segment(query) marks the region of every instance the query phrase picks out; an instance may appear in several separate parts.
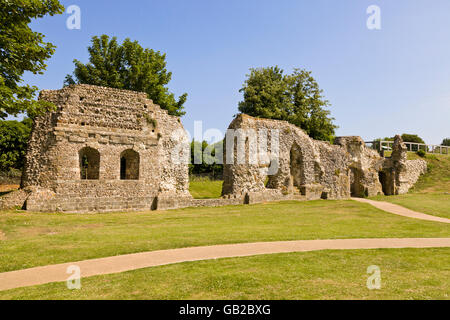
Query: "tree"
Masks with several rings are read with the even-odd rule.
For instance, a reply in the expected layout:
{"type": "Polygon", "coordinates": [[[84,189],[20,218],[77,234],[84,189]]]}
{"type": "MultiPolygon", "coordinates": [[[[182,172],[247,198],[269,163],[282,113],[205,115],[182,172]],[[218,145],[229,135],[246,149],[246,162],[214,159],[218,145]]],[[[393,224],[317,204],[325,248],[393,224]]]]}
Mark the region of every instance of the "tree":
{"type": "Polygon", "coordinates": [[[239,102],[239,111],[251,116],[265,118],[281,120],[286,120],[288,116],[288,110],[292,108],[291,102],[289,98],[288,89],[288,84],[282,70],[278,66],[266,68],[252,69],[251,68],[244,85],[240,90],[243,94],[244,101],[239,102]]]}
{"type": "Polygon", "coordinates": [[[251,116],[281,120],[285,120],[303,129],[314,139],[321,140],[332,141],[337,127],[333,123],[334,118],[330,118],[330,111],[326,109],[331,105],[323,96],[323,92],[319,87],[315,79],[311,76],[311,72],[301,69],[295,69],[291,75],[283,75],[283,70],[276,66],[265,68],[251,69],[246,81],[240,90],[243,94],[243,100],[239,104],[239,111],[251,116]]]}
{"type": "Polygon", "coordinates": [[[445,138],[444,140],[443,138],[442,146],[450,146],[450,138],[445,138]]]}
{"type": "Polygon", "coordinates": [[[0,171],[7,172],[13,169],[21,169],[23,165],[29,137],[31,132],[32,121],[28,118],[21,122],[17,121],[0,121],[0,171]]]}
{"type": "Polygon", "coordinates": [[[34,115],[44,111],[53,106],[49,103],[44,101],[38,101],[34,100],[35,94],[38,88],[34,86],[26,85],[22,84],[22,77],[24,72],[28,71],[34,74],[42,74],[46,67],[45,61],[54,53],[55,46],[50,43],[43,41],[44,35],[40,33],[32,31],[29,25],[32,19],[42,18],[47,15],[63,14],[64,7],[60,4],[58,0],[0,0],[1,7],[0,18],[0,119],[4,119],[9,115],[15,115],[26,112],[30,115],[34,115]]]}
{"type": "Polygon", "coordinates": [[[409,134],[403,133],[401,137],[404,142],[418,143],[425,144],[424,140],[416,134],[409,134]]]}
{"type": "Polygon", "coordinates": [[[181,116],[185,114],[182,110],[187,97],[186,93],[182,95],[176,100],[174,94],[169,92],[166,86],[171,81],[172,73],[167,71],[166,66],[166,55],[148,48],[144,49],[137,41],[132,41],[128,38],[120,45],[117,41],[116,36],[111,38],[105,34],[99,37],[94,36],[88,49],[89,55],[89,63],[85,64],[75,59],[74,61],[75,69],[72,75],[67,75],[65,80],[64,85],[76,84],[87,84],[138,91],[147,93],[149,98],[164,109],[168,110],[169,114],[174,115],[181,116]]]}
{"type": "Polygon", "coordinates": [[[189,174],[211,174],[214,179],[222,176],[223,166],[224,165],[216,163],[216,151],[218,154],[223,153],[223,140],[213,144],[209,144],[205,141],[201,142],[193,140],[191,143],[191,160],[189,166],[189,174]]]}
{"type": "MultiPolygon", "coordinates": [[[[425,141],[420,137],[416,134],[408,134],[404,133],[401,137],[404,142],[408,143],[408,142],[412,143],[416,143],[425,144],[425,141]]],[[[417,151],[421,149],[425,149],[426,151],[426,147],[423,146],[411,145],[410,150],[413,151],[417,151]]]]}
{"type": "Polygon", "coordinates": [[[295,69],[293,74],[288,77],[289,91],[293,106],[293,110],[289,114],[288,121],[302,128],[314,139],[332,141],[334,140],[335,130],[338,127],[333,124],[334,118],[330,118],[330,111],[326,108],[330,107],[330,103],[323,96],[323,90],[321,90],[309,71],[299,69],[295,69]]]}

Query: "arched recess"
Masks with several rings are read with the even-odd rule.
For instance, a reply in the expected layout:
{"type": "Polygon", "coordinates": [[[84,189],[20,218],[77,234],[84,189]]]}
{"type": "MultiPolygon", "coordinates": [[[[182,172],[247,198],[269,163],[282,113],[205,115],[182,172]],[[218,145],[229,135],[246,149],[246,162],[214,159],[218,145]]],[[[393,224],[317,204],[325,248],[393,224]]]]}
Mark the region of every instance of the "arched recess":
{"type": "Polygon", "coordinates": [[[358,168],[352,167],[350,169],[350,176],[351,196],[354,197],[365,197],[366,193],[365,187],[362,183],[362,182],[364,175],[362,170],[358,168]]]}
{"type": "Polygon", "coordinates": [[[379,172],[379,179],[380,183],[382,186],[382,190],[385,196],[386,195],[393,195],[395,194],[394,175],[392,171],[393,170],[385,170],[379,172]]]}
{"type": "Polygon", "coordinates": [[[295,193],[300,193],[301,188],[304,184],[304,167],[303,158],[302,154],[301,149],[298,144],[294,143],[290,151],[290,183],[289,188],[295,193]]]}
{"type": "Polygon", "coordinates": [[[100,169],[100,154],[98,150],[88,147],[83,147],[79,152],[80,176],[81,180],[98,180],[100,175],[99,173],[100,169]]]}
{"type": "Polygon", "coordinates": [[[120,156],[120,180],[139,180],[139,174],[140,158],[139,153],[133,150],[129,149],[122,152],[120,156]]]}

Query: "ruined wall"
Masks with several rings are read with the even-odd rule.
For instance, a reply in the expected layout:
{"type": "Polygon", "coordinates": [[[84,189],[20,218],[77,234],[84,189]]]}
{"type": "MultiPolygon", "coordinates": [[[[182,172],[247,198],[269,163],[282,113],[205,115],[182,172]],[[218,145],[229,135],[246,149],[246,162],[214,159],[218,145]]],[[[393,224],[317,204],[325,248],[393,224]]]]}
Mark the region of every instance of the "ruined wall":
{"type": "Polygon", "coordinates": [[[400,137],[396,137],[392,158],[386,159],[380,156],[377,151],[366,147],[363,140],[358,136],[336,137],[334,145],[326,142],[313,140],[303,131],[297,127],[284,121],[255,118],[240,114],[231,122],[226,138],[226,145],[235,145],[224,149],[233,155],[225,156],[223,196],[250,195],[254,198],[276,199],[288,195],[298,195],[297,199],[338,199],[373,196],[380,194],[399,194],[407,192],[427,167],[424,160],[410,161],[406,160],[406,149],[400,137]],[[278,167],[275,173],[268,174],[267,166],[277,163],[278,167]],[[267,141],[261,141],[260,132],[268,132],[267,141]],[[270,137],[277,132],[277,148],[273,147],[274,142],[270,137]],[[267,154],[262,154],[259,145],[267,145],[267,154]],[[245,155],[240,158],[246,161],[240,163],[237,154],[239,150],[245,155]],[[259,161],[251,163],[250,158],[257,155],[259,161]]]}
{"type": "Polygon", "coordinates": [[[414,185],[422,174],[426,173],[427,169],[427,164],[425,160],[417,159],[419,160],[407,160],[407,148],[402,139],[398,134],[394,139],[394,143],[392,147],[392,155],[384,161],[382,169],[380,172],[380,179],[383,183],[383,192],[387,195],[395,195],[404,194],[408,192],[410,188],[414,186],[414,185]]]}
{"type": "Polygon", "coordinates": [[[382,193],[382,186],[379,179],[379,172],[381,169],[383,164],[384,158],[380,157],[377,151],[366,147],[361,137],[355,136],[350,136],[348,137],[337,137],[335,140],[335,144],[341,146],[347,153],[350,158],[348,165],[349,169],[350,189],[350,196],[357,197],[374,196],[382,193]]]}
{"type": "Polygon", "coordinates": [[[34,211],[68,211],[73,212],[166,209],[194,206],[213,206],[233,204],[248,204],[269,201],[288,200],[339,199],[372,196],[383,193],[388,195],[406,193],[426,170],[426,162],[422,160],[408,161],[406,147],[400,137],[396,136],[391,158],[383,158],[374,150],[367,148],[360,136],[337,137],[334,144],[313,140],[301,129],[284,121],[254,118],[246,115],[238,115],[229,126],[224,147],[224,181],[221,199],[205,200],[194,200],[189,193],[188,164],[190,145],[179,118],[172,116],[148,99],[144,93],[85,85],[75,85],[59,90],[41,92],[40,98],[54,103],[58,109],[37,118],[34,124],[26,158],[20,190],[0,198],[0,208],[22,207],[34,211]]]}
{"type": "Polygon", "coordinates": [[[57,110],[36,119],[30,141],[23,175],[22,188],[38,187],[28,198],[26,205],[27,209],[37,211],[100,211],[130,209],[149,209],[155,205],[156,199],[160,194],[190,198],[187,163],[178,164],[172,161],[171,152],[176,144],[187,139],[178,117],[171,116],[147,98],[145,93],[85,85],[75,85],[59,90],[41,92],[40,99],[51,101],[57,106],[57,110]],[[98,171],[97,175],[89,175],[83,171],[88,169],[92,171],[98,171]],[[96,156],[99,166],[94,168],[88,165],[94,163],[96,156]],[[89,164],[82,164],[83,160],[89,164]]]}
{"type": "MultiPolygon", "coordinates": [[[[240,129],[243,135],[236,137],[227,132],[226,144],[235,142],[235,151],[242,150],[242,141],[246,141],[245,153],[247,158],[251,155],[257,154],[260,161],[256,164],[243,163],[239,165],[236,154],[233,154],[234,162],[227,162],[224,166],[224,178],[223,195],[253,193],[297,194],[307,199],[332,198],[345,198],[349,196],[348,157],[340,147],[323,142],[315,141],[297,127],[284,121],[261,119],[254,118],[246,115],[238,115],[228,128],[234,130],[237,136],[240,129]],[[267,155],[262,154],[258,148],[261,137],[258,133],[262,131],[267,132],[267,155]],[[277,131],[279,148],[275,150],[271,136],[277,131]],[[268,175],[266,169],[272,165],[277,165],[276,173],[268,175]],[[256,139],[245,137],[252,131],[256,133],[256,139]],[[261,161],[265,156],[269,161],[261,161]]],[[[226,152],[225,159],[229,160],[233,157],[227,155],[231,149],[225,148],[226,152]]]]}

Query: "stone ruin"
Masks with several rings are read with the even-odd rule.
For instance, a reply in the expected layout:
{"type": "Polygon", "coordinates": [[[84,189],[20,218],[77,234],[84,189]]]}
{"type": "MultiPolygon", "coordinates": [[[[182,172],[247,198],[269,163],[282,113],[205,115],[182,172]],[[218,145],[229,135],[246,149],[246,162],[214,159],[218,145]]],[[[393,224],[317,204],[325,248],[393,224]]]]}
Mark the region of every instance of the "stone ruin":
{"type": "Polygon", "coordinates": [[[91,211],[146,210],[164,206],[164,201],[174,197],[190,199],[188,169],[187,164],[176,164],[169,160],[173,148],[182,140],[186,138],[184,130],[178,117],[172,116],[148,99],[145,93],[85,85],[74,85],[58,90],[41,92],[40,99],[49,101],[57,105],[57,110],[39,117],[35,121],[27,152],[26,161],[22,177],[21,189],[13,194],[15,204],[32,211],[91,211]]]}
{"type": "MultiPolygon", "coordinates": [[[[264,142],[267,146],[265,155],[254,148],[256,144],[243,134],[238,137],[227,134],[227,140],[234,139],[230,144],[234,149],[226,148],[227,152],[237,151],[240,141],[247,155],[261,155],[269,158],[265,161],[257,161],[252,164],[247,161],[241,164],[236,160],[224,165],[224,175],[223,196],[236,196],[245,194],[249,203],[271,200],[290,199],[306,200],[323,199],[346,199],[352,197],[368,197],[380,194],[393,195],[406,193],[417,181],[420,175],[426,172],[427,166],[425,160],[407,160],[407,149],[400,136],[396,136],[391,158],[382,158],[376,150],[366,147],[362,139],[356,136],[344,137],[337,137],[333,145],[327,142],[313,140],[301,129],[285,121],[255,118],[242,114],[237,116],[229,126],[235,133],[241,131],[245,133],[262,131],[268,133],[267,141],[273,141],[269,135],[274,132],[278,135],[275,151],[270,142],[264,142]],[[275,174],[269,175],[267,170],[275,161],[278,168],[275,174]]],[[[266,135],[256,135],[257,139],[266,135]]]]}
{"type": "Polygon", "coordinates": [[[57,109],[35,119],[27,153],[20,189],[0,198],[0,208],[21,207],[26,210],[45,212],[88,212],[168,209],[193,206],[214,206],[282,200],[344,199],[382,194],[390,195],[406,193],[426,169],[426,162],[422,160],[408,161],[406,147],[400,137],[396,136],[391,159],[382,157],[375,150],[367,148],[360,137],[337,137],[334,144],[313,140],[301,129],[284,121],[254,118],[246,115],[238,115],[231,123],[226,138],[227,147],[224,156],[225,161],[222,199],[193,200],[189,192],[188,162],[190,149],[186,133],[178,117],[172,116],[148,99],[145,93],[86,85],[71,85],[60,90],[42,91],[39,98],[55,103],[57,109]],[[233,136],[230,132],[269,131],[268,141],[255,141],[252,137],[233,136]],[[267,150],[263,155],[254,147],[266,142],[267,150]],[[244,162],[236,161],[239,151],[243,151],[244,162]],[[248,160],[255,155],[265,160],[253,162],[248,160]],[[270,136],[271,132],[277,132],[276,143],[270,136]],[[273,167],[277,168],[272,174],[269,170],[273,167]]]}

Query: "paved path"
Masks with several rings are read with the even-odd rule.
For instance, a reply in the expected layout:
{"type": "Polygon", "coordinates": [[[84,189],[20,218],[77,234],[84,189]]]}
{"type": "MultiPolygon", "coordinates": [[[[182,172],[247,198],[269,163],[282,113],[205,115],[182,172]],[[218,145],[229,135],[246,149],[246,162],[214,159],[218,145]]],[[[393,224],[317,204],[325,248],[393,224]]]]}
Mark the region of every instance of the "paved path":
{"type": "Polygon", "coordinates": [[[414,211],[398,205],[391,203],[387,202],[377,201],[361,198],[353,198],[351,199],[359,202],[371,204],[373,206],[384,211],[395,214],[407,217],[412,218],[437,222],[450,223],[450,219],[439,217],[418,212],[414,211]]]}
{"type": "Polygon", "coordinates": [[[312,251],[330,249],[336,250],[353,249],[405,248],[450,247],[450,238],[382,238],[380,239],[346,239],[324,240],[312,240],[267,242],[221,245],[174,249],[139,253],[60,264],[2,273],[0,273],[0,290],[5,290],[54,282],[66,281],[69,276],[66,272],[68,267],[72,265],[80,266],[82,278],[96,275],[109,274],[150,267],[159,266],[183,262],[235,257],[242,257],[266,254],[312,251]]]}

